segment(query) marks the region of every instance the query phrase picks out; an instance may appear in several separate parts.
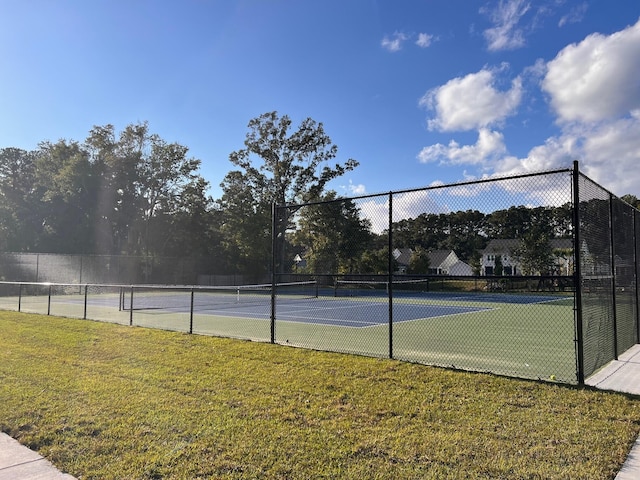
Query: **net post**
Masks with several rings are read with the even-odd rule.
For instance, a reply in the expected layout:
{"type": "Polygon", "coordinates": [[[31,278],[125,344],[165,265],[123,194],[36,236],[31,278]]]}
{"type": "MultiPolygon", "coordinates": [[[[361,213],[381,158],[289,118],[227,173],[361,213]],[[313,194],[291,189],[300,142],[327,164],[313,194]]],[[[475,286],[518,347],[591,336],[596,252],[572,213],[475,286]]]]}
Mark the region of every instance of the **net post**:
{"type": "Polygon", "coordinates": [[[579,183],[579,169],[578,162],[574,160],[572,177],[573,183],[573,221],[574,259],[574,290],[575,312],[576,352],[577,381],[579,385],[584,385],[585,381],[584,358],[583,308],[582,301],[582,288],[581,281],[582,277],[581,266],[581,254],[580,215],[579,210],[580,206],[579,183]]]}
{"type": "Polygon", "coordinates": [[[47,315],[50,315],[51,309],[51,294],[52,288],[51,284],[49,284],[48,289],[47,311],[47,315]]]}
{"type": "Polygon", "coordinates": [[[22,283],[20,283],[19,286],[18,303],[18,312],[21,312],[21,308],[22,292],[22,283]]]}

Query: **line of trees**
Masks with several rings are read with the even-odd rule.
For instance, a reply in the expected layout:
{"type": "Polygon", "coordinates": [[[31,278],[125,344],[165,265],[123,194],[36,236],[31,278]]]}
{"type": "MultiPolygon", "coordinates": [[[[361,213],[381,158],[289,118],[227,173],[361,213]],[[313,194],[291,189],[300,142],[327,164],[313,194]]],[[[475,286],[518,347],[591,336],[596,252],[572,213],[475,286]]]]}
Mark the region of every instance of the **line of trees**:
{"type": "MultiPolygon", "coordinates": [[[[438,214],[424,213],[414,218],[403,219],[392,224],[393,248],[413,250],[407,273],[425,274],[430,269],[428,252],[438,250],[453,250],[461,260],[469,264],[475,271],[480,272],[481,253],[492,239],[520,239],[521,243],[517,251],[513,252],[531,272],[545,270],[553,261],[550,239],[571,238],[573,226],[570,205],[556,207],[537,207],[515,206],[486,214],[476,210],[469,210],[438,214]]],[[[361,218],[357,207],[352,200],[338,199],[328,196],[327,203],[310,205],[304,209],[296,229],[289,239],[290,248],[288,258],[290,265],[296,255],[302,255],[306,260],[303,272],[314,273],[386,273],[389,269],[389,236],[388,229],[377,235],[372,233],[369,221],[361,218]]],[[[391,255],[393,272],[398,268],[396,260],[391,255]]]]}
{"type": "MultiPolygon", "coordinates": [[[[273,202],[282,203],[317,199],[324,195],[327,182],[357,167],[357,161],[350,159],[343,163],[330,164],[337,156],[337,148],[325,132],[323,124],[307,118],[295,130],[289,117],[268,112],[250,121],[244,147],[230,154],[229,159],[235,168],[226,175],[222,183],[223,196],[216,201],[208,194],[209,184],[200,174],[201,160],[188,157],[188,147],[175,143],[170,143],[150,131],[148,123],[130,124],[118,134],[112,125],[95,126],[83,142],[63,140],[41,143],[35,152],[10,147],[0,149],[0,251],[154,256],[159,257],[192,256],[207,258],[208,265],[202,268],[217,273],[261,273],[269,270],[271,254],[271,206],[273,202]]],[[[278,224],[279,235],[283,238],[292,219],[287,216],[278,224]]]]}

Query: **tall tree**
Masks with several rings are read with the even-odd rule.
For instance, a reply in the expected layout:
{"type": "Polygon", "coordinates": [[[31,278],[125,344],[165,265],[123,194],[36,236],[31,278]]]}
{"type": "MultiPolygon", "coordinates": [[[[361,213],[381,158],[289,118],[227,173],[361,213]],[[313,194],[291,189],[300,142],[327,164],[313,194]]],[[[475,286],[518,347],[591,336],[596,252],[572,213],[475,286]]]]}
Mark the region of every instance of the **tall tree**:
{"type": "Polygon", "coordinates": [[[153,225],[159,216],[172,214],[181,208],[181,199],[186,192],[193,192],[206,187],[206,182],[197,172],[200,166],[200,160],[187,158],[188,148],[176,143],[168,143],[156,134],[150,134],[147,122],[129,125],[122,131],[117,139],[112,125],[94,127],[86,141],[91,155],[91,159],[100,178],[98,190],[98,214],[99,247],[109,253],[148,254],[164,254],[163,249],[153,250],[152,245],[157,248],[166,245],[167,239],[174,232],[156,229],[154,234],[162,238],[150,238],[153,225]]]}
{"type": "Polygon", "coordinates": [[[37,249],[42,229],[41,210],[39,206],[40,193],[36,184],[36,152],[30,152],[16,148],[2,148],[0,152],[0,250],[5,251],[28,251],[37,249]]]}
{"type": "MultiPolygon", "coordinates": [[[[270,241],[271,229],[270,225],[271,207],[273,203],[280,205],[295,202],[303,202],[320,198],[328,182],[355,168],[359,164],[351,158],[343,164],[327,165],[337,157],[337,148],[325,132],[323,124],[307,117],[296,130],[291,131],[292,122],[288,116],[280,116],[274,110],[250,120],[244,144],[245,148],[232,152],[228,159],[239,169],[229,172],[222,182],[223,195],[221,199],[222,208],[228,214],[228,219],[237,229],[230,240],[248,258],[254,258],[271,248],[270,241]]],[[[281,271],[285,268],[283,260],[285,235],[292,213],[280,219],[276,226],[277,244],[279,249],[277,270],[281,271]]]]}
{"type": "Polygon", "coordinates": [[[96,193],[96,177],[86,151],[81,145],[73,141],[60,140],[56,143],[42,142],[36,160],[36,181],[41,192],[40,207],[44,231],[40,247],[42,251],[61,253],[91,253],[93,249],[93,231],[92,224],[95,217],[96,193]]]}
{"type": "Polygon", "coordinates": [[[328,274],[361,272],[362,255],[372,247],[371,221],[361,218],[360,212],[353,200],[348,199],[336,200],[336,192],[329,192],[324,198],[325,202],[311,204],[304,207],[296,214],[299,218],[296,222],[298,228],[294,236],[294,241],[305,254],[307,269],[310,273],[319,273],[328,274]]]}
{"type": "Polygon", "coordinates": [[[417,247],[412,253],[409,266],[407,273],[414,274],[429,274],[430,262],[429,252],[422,247],[417,247]]]}

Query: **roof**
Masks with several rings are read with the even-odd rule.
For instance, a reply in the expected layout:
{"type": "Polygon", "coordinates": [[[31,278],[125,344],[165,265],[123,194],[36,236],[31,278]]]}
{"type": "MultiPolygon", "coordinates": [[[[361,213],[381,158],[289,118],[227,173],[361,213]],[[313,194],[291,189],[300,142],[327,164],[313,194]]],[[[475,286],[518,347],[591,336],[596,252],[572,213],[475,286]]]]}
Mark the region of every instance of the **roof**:
{"type": "Polygon", "coordinates": [[[429,257],[429,261],[431,268],[436,268],[440,267],[449,256],[453,253],[456,254],[451,250],[436,250],[428,252],[429,257]]]}
{"type": "Polygon", "coordinates": [[[411,260],[412,254],[412,250],[408,248],[396,248],[393,253],[393,255],[397,262],[401,265],[409,265],[411,260]]]}

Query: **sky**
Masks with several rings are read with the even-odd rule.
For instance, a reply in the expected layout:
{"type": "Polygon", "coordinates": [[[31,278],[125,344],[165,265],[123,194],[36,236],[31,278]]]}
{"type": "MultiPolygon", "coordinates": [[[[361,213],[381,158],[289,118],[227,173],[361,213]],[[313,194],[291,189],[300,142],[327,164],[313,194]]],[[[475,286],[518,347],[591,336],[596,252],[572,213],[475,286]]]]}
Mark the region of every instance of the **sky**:
{"type": "Polygon", "coordinates": [[[307,116],[320,123],[338,148],[337,162],[356,159],[361,165],[330,184],[342,196],[365,195],[482,178],[566,168],[578,159],[582,171],[617,195],[640,195],[640,0],[172,0],[0,0],[0,146],[35,150],[41,141],[84,140],[93,126],[112,124],[118,133],[128,125],[147,121],[151,132],[188,147],[190,156],[202,160],[200,173],[210,184],[213,198],[221,197],[220,182],[232,168],[228,154],[243,147],[249,120],[273,110],[292,119],[294,128],[307,116]]]}

